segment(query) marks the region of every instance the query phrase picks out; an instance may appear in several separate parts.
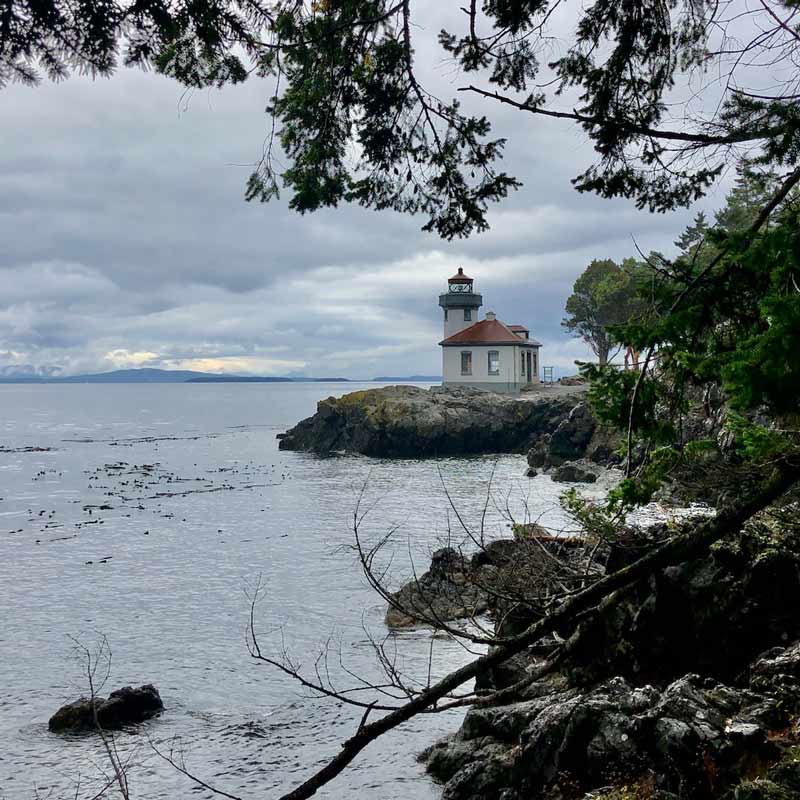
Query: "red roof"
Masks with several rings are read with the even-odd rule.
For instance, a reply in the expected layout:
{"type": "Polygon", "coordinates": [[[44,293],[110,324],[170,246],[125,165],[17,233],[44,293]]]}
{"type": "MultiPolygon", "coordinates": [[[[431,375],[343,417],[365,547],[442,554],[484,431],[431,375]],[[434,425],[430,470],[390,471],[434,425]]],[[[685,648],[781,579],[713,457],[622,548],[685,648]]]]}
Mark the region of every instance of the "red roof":
{"type": "Polygon", "coordinates": [[[540,344],[532,340],[525,340],[516,335],[508,326],[495,319],[485,319],[443,340],[440,345],[445,346],[468,345],[503,344],[528,345],[536,346],[540,344]]]}
{"type": "Polygon", "coordinates": [[[516,332],[529,332],[529,330],[526,326],[520,325],[510,325],[506,327],[508,327],[511,331],[516,332]]]}
{"type": "Polygon", "coordinates": [[[465,275],[463,271],[463,268],[459,267],[456,275],[455,275],[448,279],[448,283],[469,283],[473,282],[473,279],[465,275]]]}

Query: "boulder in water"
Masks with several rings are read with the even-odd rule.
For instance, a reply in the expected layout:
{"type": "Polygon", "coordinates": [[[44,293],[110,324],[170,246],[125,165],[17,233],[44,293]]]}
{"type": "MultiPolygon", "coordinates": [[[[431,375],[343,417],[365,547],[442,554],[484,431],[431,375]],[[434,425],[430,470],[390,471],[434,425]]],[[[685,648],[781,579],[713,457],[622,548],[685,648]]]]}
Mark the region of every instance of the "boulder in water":
{"type": "Polygon", "coordinates": [[[98,726],[103,729],[114,730],[129,724],[141,722],[159,713],[164,707],[158,691],[151,683],[137,688],[127,686],[112,692],[108,698],[80,698],[59,708],[50,719],[48,725],[50,730],[55,732],[92,730],[98,726]]]}
{"type": "Polygon", "coordinates": [[[453,548],[445,547],[433,553],[430,569],[418,578],[409,582],[390,597],[390,603],[386,613],[386,624],[392,628],[410,627],[420,624],[434,624],[479,615],[487,610],[487,591],[475,582],[472,576],[469,561],[453,548]]]}
{"type": "Polygon", "coordinates": [[[559,482],[586,483],[594,483],[597,479],[597,475],[574,462],[568,462],[554,469],[552,473],[552,479],[559,482]]]}

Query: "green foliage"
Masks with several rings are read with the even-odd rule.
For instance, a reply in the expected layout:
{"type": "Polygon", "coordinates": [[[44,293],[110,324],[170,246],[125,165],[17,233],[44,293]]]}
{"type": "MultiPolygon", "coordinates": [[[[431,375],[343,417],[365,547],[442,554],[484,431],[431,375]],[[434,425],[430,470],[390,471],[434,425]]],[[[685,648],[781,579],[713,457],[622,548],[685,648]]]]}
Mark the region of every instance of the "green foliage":
{"type": "Polygon", "coordinates": [[[571,488],[563,493],[560,498],[561,506],[577,522],[584,534],[592,540],[612,541],[616,538],[619,527],[619,521],[606,507],[587,500],[579,495],[575,489],[571,488]]]}
{"type": "Polygon", "coordinates": [[[35,85],[42,71],[52,80],[64,79],[74,69],[97,75],[110,75],[120,60],[127,66],[145,67],[154,64],[166,74],[173,76],[190,86],[215,86],[240,82],[247,77],[246,58],[255,56],[259,31],[270,25],[269,3],[209,2],[127,2],[108,0],[101,2],[72,2],[68,0],[38,0],[32,3],[13,0],[4,4],[0,13],[0,87],[12,80],[35,85]]]}
{"type": "Polygon", "coordinates": [[[623,513],[650,502],[655,494],[674,470],[678,467],[679,463],[686,461],[687,454],[669,446],[665,446],[656,449],[647,454],[635,476],[625,478],[615,487],[610,491],[606,502],[610,513],[623,513]]]}
{"type": "Polygon", "coordinates": [[[589,344],[597,356],[601,367],[606,364],[615,341],[615,329],[624,323],[643,317],[646,312],[642,283],[644,276],[642,267],[634,259],[628,259],[620,266],[610,259],[593,260],[575,282],[572,293],[566,301],[567,316],[562,322],[563,327],[589,344]]]}
{"type": "Polygon", "coordinates": [[[679,465],[702,464],[716,446],[712,441],[686,441],[682,423],[688,408],[687,398],[703,386],[720,387],[728,405],[728,429],[734,434],[741,471],[745,472],[795,451],[800,443],[796,423],[800,416],[800,349],[797,344],[800,327],[800,202],[792,191],[758,231],[751,227],[777,188],[774,176],[756,173],[744,168],[724,207],[716,216],[716,225],[710,229],[701,216],[676,242],[683,252],[674,262],[660,261],[647,290],[655,312],[649,317],[619,326],[614,333],[651,354],[646,374],[584,366],[583,371],[591,381],[589,397],[600,419],[632,434],[631,466],[636,467],[611,498],[611,505],[629,505],[644,501],[679,465]]]}
{"type": "MultiPolygon", "coordinates": [[[[494,137],[487,115],[465,112],[455,99],[435,97],[416,74],[418,53],[431,50],[414,46],[421,0],[226,0],[161,2],[44,0],[33,3],[9,0],[0,12],[0,86],[13,79],[34,84],[42,73],[59,80],[74,69],[108,76],[118,64],[151,66],[193,88],[239,83],[252,75],[271,79],[267,146],[247,184],[246,198],[266,201],[288,187],[291,206],[302,213],[345,202],[427,216],[425,227],[448,239],[486,230],[488,207],[521,185],[498,167],[505,141],[494,137]]],[[[692,0],[595,1],[581,7],[547,0],[486,0],[464,8],[462,27],[439,33],[439,47],[468,77],[458,89],[482,98],[490,109],[500,102],[529,116],[557,117],[581,128],[596,150],[595,162],[572,181],[579,191],[632,198],[638,206],[661,212],[693,201],[704,193],[743,147],[760,167],[780,169],[800,161],[800,112],[793,83],[797,40],[789,2],[756,9],[732,22],[721,11],[726,6],[692,0]],[[689,72],[700,78],[697,92],[717,85],[710,76],[723,73],[729,77],[711,116],[696,113],[695,86],[682,107],[673,89],[689,72]],[[557,60],[547,63],[554,32],[565,44],[557,60]],[[725,42],[742,37],[751,41],[738,56],[725,42]],[[753,39],[739,26],[753,24],[753,39]],[[770,96],[758,94],[768,84],[770,96]]],[[[429,67],[440,65],[442,52],[432,55],[429,67]]]]}
{"type": "MultiPolygon", "coordinates": [[[[600,159],[572,181],[578,190],[608,196],[634,197],[638,206],[661,212],[694,201],[703,194],[725,168],[725,149],[737,142],[777,136],[777,129],[790,138],[777,149],[784,153],[796,145],[797,108],[784,100],[766,125],[755,97],[747,106],[725,97],[722,116],[727,125],[700,126],[693,144],[687,144],[684,159],[674,142],[692,142],[692,134],[662,130],[658,127],[668,112],[667,98],[680,71],[707,68],[710,57],[709,36],[723,26],[712,5],[683,2],[665,4],[655,0],[624,4],[614,0],[600,0],[584,6],[566,53],[547,66],[555,75],[556,95],[577,88],[581,102],[572,118],[590,136],[600,159]],[[708,146],[709,158],[693,159],[698,147],[708,146]]],[[[483,4],[498,33],[490,45],[472,30],[460,37],[443,32],[439,40],[467,71],[490,70],[489,80],[502,89],[524,92],[540,74],[536,35],[546,36],[557,5],[543,0],[527,3],[494,0],[483,4]]],[[[520,105],[529,112],[549,114],[547,93],[536,88],[520,105]]],[[[724,60],[722,47],[715,55],[724,60]]]]}
{"type": "Polygon", "coordinates": [[[250,178],[246,198],[266,200],[278,193],[278,178],[293,192],[289,206],[302,213],[347,201],[378,209],[391,209],[429,216],[425,227],[448,239],[487,229],[485,214],[489,203],[504,197],[520,183],[492,166],[501,156],[505,140],[489,138],[491,127],[486,117],[462,115],[458,101],[445,103],[427,94],[415,78],[413,46],[405,31],[383,22],[363,23],[386,16],[386,4],[380,0],[343,0],[327,4],[325,13],[305,15],[300,7],[282,9],[273,26],[278,48],[267,52],[259,64],[264,73],[279,71],[286,87],[269,103],[268,112],[281,123],[278,135],[283,151],[292,163],[277,177],[270,151],[250,178]]]}
{"type": "Polygon", "coordinates": [[[673,418],[687,407],[684,401],[680,402],[680,396],[672,391],[668,384],[649,374],[640,383],[637,395],[636,411],[631,422],[630,415],[631,400],[639,377],[638,371],[623,370],[591,364],[583,364],[580,371],[590,382],[588,397],[600,421],[621,430],[627,430],[630,420],[635,440],[646,439],[655,444],[672,443],[676,434],[673,418]]]}
{"type": "Polygon", "coordinates": [[[775,457],[791,449],[792,445],[792,438],[779,431],[765,427],[765,426],[734,412],[729,412],[726,423],[727,427],[734,435],[737,450],[742,457],[750,461],[762,462],[775,457]]]}
{"type": "MultiPolygon", "coordinates": [[[[789,205],[776,216],[769,227],[748,243],[737,231],[728,234],[729,249],[715,268],[698,283],[680,309],[667,315],[652,333],[672,362],[684,366],[698,381],[718,383],[723,386],[733,407],[742,411],[765,405],[775,414],[796,411],[800,387],[800,361],[795,343],[800,324],[800,240],[798,211],[789,205]]],[[[664,304],[683,289],[678,285],[664,287],[664,304]]],[[[700,266],[696,265],[686,272],[693,277],[700,274],[700,266]]]]}

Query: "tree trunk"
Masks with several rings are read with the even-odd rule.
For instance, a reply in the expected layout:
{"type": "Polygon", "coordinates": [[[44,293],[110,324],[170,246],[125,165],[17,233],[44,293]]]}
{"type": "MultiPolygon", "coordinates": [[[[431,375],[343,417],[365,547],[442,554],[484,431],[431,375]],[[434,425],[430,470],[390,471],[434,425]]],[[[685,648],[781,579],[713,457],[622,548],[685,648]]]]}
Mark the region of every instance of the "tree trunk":
{"type": "Polygon", "coordinates": [[[599,367],[605,367],[608,362],[608,357],[610,348],[610,344],[607,337],[603,336],[596,341],[596,347],[598,358],[599,367]]]}

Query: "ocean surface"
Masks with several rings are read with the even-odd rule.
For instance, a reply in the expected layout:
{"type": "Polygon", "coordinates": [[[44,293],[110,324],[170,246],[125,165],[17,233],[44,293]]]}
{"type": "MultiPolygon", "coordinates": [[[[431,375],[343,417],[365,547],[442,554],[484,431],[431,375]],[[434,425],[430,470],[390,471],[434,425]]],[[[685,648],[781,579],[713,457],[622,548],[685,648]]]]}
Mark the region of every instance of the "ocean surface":
{"type": "MultiPolygon", "coordinates": [[[[385,679],[374,648],[379,642],[405,676],[422,685],[473,657],[459,642],[421,630],[390,634],[383,623],[384,606],[362,576],[354,550],[353,517],[357,502],[366,514],[359,533],[368,544],[394,530],[380,557],[391,589],[428,566],[430,553],[445,542],[470,545],[450,506],[448,494],[468,528],[494,538],[508,531],[509,519],[535,518],[557,530],[571,525],[557,504],[561,488],[547,477],[524,478],[524,456],[395,461],[351,456],[320,457],[279,451],[275,435],[314,411],[318,399],[364,388],[357,384],[2,385],[0,393],[0,799],[91,798],[108,766],[97,737],[49,734],[46,720],[60,705],[88,692],[85,655],[106,641],[112,657],[101,660],[94,680],[108,676],[101,693],[129,684],[155,683],[167,707],[160,717],[115,737],[122,758],[130,763],[130,794],[137,799],[209,797],[154,751],[169,752],[205,781],[241,798],[277,798],[338,752],[340,741],[354,733],[362,712],[333,700],[316,697],[276,669],[251,659],[245,639],[254,588],[260,587],[254,622],[262,650],[277,660],[287,657],[309,675],[324,671],[340,690],[385,679]]],[[[418,718],[371,745],[346,772],[317,795],[329,798],[436,798],[438,792],[414,757],[419,751],[458,726],[461,716],[455,712],[418,718]]]]}

